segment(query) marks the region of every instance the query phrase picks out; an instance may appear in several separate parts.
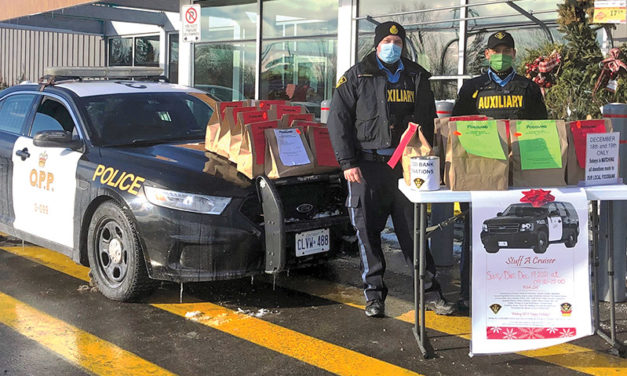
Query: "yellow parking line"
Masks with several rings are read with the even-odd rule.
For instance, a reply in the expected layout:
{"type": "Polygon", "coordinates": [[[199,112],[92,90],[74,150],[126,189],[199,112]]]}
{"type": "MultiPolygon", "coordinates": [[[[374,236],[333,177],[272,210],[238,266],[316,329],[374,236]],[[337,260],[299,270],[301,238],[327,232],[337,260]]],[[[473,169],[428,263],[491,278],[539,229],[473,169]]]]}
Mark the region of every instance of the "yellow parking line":
{"type": "MultiPolygon", "coordinates": [[[[380,360],[303,334],[211,303],[203,302],[199,303],[173,304],[150,304],[155,307],[183,317],[190,312],[195,312],[193,319],[200,324],[210,327],[272,350],[333,373],[340,375],[419,375],[414,372],[380,360]]],[[[1,249],[77,278],[88,281],[87,268],[76,264],[68,258],[53,251],[37,247],[7,247],[1,249]]]]}
{"type": "Polygon", "coordinates": [[[199,323],[232,335],[339,375],[416,375],[416,373],[362,354],[294,331],[247,315],[238,313],[220,306],[210,303],[193,303],[191,304],[152,304],[156,307],[180,316],[184,316],[189,312],[199,312],[193,317],[199,323]]]}
{"type": "Polygon", "coordinates": [[[175,375],[139,357],[117,346],[44,313],[1,292],[0,293],[0,322],[21,334],[41,344],[76,365],[96,375],[175,375]]]}
{"type": "MultiPolygon", "coordinates": [[[[626,375],[627,360],[573,344],[566,343],[546,348],[518,353],[520,355],[536,359],[562,367],[593,375],[626,375]]],[[[277,285],[343,304],[363,308],[359,303],[363,301],[363,291],[355,287],[342,285],[309,277],[299,277],[286,280],[282,279],[277,280],[277,285]]],[[[451,316],[439,316],[428,310],[425,317],[427,328],[469,340],[471,336],[471,323],[469,317],[451,316]]],[[[413,303],[389,296],[386,300],[386,313],[395,319],[414,324],[414,316],[413,303]]]]}

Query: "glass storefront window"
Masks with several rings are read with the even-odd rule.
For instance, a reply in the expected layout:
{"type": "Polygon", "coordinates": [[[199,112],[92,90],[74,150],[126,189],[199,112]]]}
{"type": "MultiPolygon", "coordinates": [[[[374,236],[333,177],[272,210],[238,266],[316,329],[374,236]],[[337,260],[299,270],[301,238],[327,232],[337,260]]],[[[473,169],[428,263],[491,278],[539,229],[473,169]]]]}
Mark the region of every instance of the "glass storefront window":
{"type": "MultiPolygon", "coordinates": [[[[439,20],[447,20],[459,18],[459,10],[455,9],[450,9],[438,10],[441,8],[446,8],[459,5],[459,0],[444,0],[435,2],[426,0],[388,0],[384,1],[376,0],[360,0],[358,17],[373,16],[377,22],[395,21],[406,27],[413,25],[417,26],[427,22],[439,20]],[[387,14],[405,12],[419,11],[421,10],[429,10],[428,12],[391,16],[381,16],[387,14]]],[[[360,20],[359,25],[359,32],[374,32],[374,24],[365,20],[360,20]]],[[[421,26],[425,28],[438,26],[442,27],[447,25],[439,24],[430,25],[421,26]]],[[[447,27],[452,27],[450,21],[447,27]]]]}
{"type": "Polygon", "coordinates": [[[109,66],[132,66],[132,60],[133,38],[109,38],[109,66]]]}
{"type": "Polygon", "coordinates": [[[224,43],[196,44],[194,48],[194,87],[204,90],[212,94],[222,101],[240,100],[245,98],[254,98],[255,88],[255,42],[239,42],[237,43],[224,43]]]}
{"type": "Polygon", "coordinates": [[[134,61],[135,66],[159,66],[160,38],[157,34],[157,36],[152,36],[136,37],[134,45],[135,46],[134,61]]]}
{"type": "MultiPolygon", "coordinates": [[[[529,19],[507,4],[505,3],[497,3],[488,5],[469,7],[468,17],[490,17],[473,20],[468,21],[469,28],[478,25],[500,24],[507,23],[530,23],[529,19]]],[[[558,2],[554,0],[523,0],[521,1],[516,1],[515,4],[530,13],[540,20],[545,21],[551,21],[557,19],[557,6],[558,2]]],[[[468,0],[468,4],[479,3],[485,3],[485,0],[468,0]]]]}
{"type": "Polygon", "coordinates": [[[168,59],[168,77],[171,83],[178,83],[178,56],[179,36],[178,32],[169,34],[168,47],[169,52],[168,59]]]}
{"type": "MultiPolygon", "coordinates": [[[[495,30],[486,31],[486,30],[469,33],[467,40],[466,70],[468,74],[477,75],[484,73],[488,69],[488,64],[484,54],[488,38],[495,30]]],[[[532,28],[522,28],[504,29],[511,34],[514,38],[517,55],[513,65],[516,67],[519,60],[524,58],[528,50],[537,48],[548,42],[545,32],[536,26],[532,28]]],[[[562,41],[562,37],[555,28],[550,30],[556,42],[562,41]]],[[[517,72],[523,76],[526,72],[517,72]]]]}
{"type": "MultiPolygon", "coordinates": [[[[257,4],[256,0],[235,1],[233,5],[216,5],[214,1],[197,1],[196,3],[201,5],[201,42],[242,40],[247,39],[256,39],[257,4]]],[[[225,4],[230,2],[222,1],[221,4],[225,4]]]]}
{"type": "Polygon", "coordinates": [[[299,37],[311,35],[337,34],[337,26],[338,0],[299,1],[286,0],[263,0],[263,26],[262,30],[264,38],[277,37],[299,37]]]}
{"type": "Polygon", "coordinates": [[[332,90],[335,86],[336,68],[336,54],[337,42],[335,37],[331,38],[270,41],[263,43],[261,90],[261,99],[283,99],[288,100],[306,105],[310,111],[319,116],[320,102],[325,99],[330,99],[332,90]]]}

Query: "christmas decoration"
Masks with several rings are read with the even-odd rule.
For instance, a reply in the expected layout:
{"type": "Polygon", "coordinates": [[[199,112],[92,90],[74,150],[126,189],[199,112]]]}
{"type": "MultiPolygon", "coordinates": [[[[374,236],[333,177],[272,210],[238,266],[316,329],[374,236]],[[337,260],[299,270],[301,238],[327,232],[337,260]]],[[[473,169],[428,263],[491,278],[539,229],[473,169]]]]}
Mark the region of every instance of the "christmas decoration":
{"type": "Polygon", "coordinates": [[[555,201],[555,197],[550,194],[551,190],[535,189],[530,189],[532,190],[522,192],[524,196],[519,201],[525,203],[530,203],[534,207],[540,207],[549,202],[555,201]]]}
{"type": "MultiPolygon", "coordinates": [[[[627,74],[627,64],[621,60],[621,52],[619,48],[614,48],[609,51],[609,57],[601,61],[602,68],[598,79],[595,85],[593,92],[596,93],[600,86],[607,85],[609,81],[615,81],[619,74],[627,74]]],[[[615,92],[617,87],[610,86],[605,87],[610,91],[615,92]]]]}
{"type": "Polygon", "coordinates": [[[554,49],[548,57],[542,56],[537,58],[530,64],[525,64],[526,73],[526,77],[533,80],[533,81],[540,86],[544,94],[544,88],[549,88],[555,84],[556,80],[555,76],[558,74],[562,56],[554,49]]]}
{"type": "MultiPolygon", "coordinates": [[[[627,74],[622,74],[623,69],[613,76],[608,72],[610,64],[617,63],[616,58],[608,57],[607,64],[603,63],[604,57],[597,41],[601,29],[596,25],[591,25],[594,7],[594,0],[564,0],[558,7],[558,29],[566,43],[562,44],[546,44],[534,50],[527,50],[517,71],[524,71],[542,87],[550,119],[574,120],[601,117],[600,109],[603,105],[614,102],[627,103],[627,74]],[[546,75],[540,71],[540,64],[545,58],[538,61],[539,57],[551,56],[553,50],[561,57],[561,64],[546,75]],[[594,90],[605,86],[616,87],[615,91],[605,90],[594,90]],[[538,63],[537,73],[533,63],[538,63]]],[[[617,48],[623,58],[617,59],[624,62],[627,51],[627,44],[617,48]]],[[[607,31],[614,26],[605,25],[607,31]]]]}

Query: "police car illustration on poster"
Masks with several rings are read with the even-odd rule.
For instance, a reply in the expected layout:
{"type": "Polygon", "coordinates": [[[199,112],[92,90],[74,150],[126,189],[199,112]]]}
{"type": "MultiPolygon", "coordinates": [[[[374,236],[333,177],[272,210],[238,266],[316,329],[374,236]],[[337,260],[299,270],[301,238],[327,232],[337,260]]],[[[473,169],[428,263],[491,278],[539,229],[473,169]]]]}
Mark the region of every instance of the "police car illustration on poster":
{"type": "Polygon", "coordinates": [[[90,267],[93,280],[104,295],[114,300],[129,301],[149,293],[157,280],[184,282],[229,279],[313,265],[324,262],[341,248],[351,246],[352,231],[344,205],[346,191],[338,172],[272,180],[262,177],[253,181],[238,173],[234,165],[204,149],[205,131],[216,99],[201,90],[167,83],[151,77],[162,74],[158,68],[53,68],[41,84],[20,84],[0,92],[0,164],[6,167],[1,170],[0,194],[6,204],[0,206],[0,231],[63,253],[77,262],[90,267]],[[149,77],[147,81],[134,81],[127,77],[149,77]]]}
{"type": "Polygon", "coordinates": [[[523,190],[472,192],[472,334],[471,353],[476,354],[502,353],[529,350],[554,345],[592,334],[590,296],[580,291],[590,291],[588,255],[588,232],[580,230],[588,227],[588,202],[584,191],[580,188],[534,188],[523,190]]]}
{"type": "Polygon", "coordinates": [[[576,245],[579,234],[579,220],[575,209],[570,202],[549,202],[535,208],[531,203],[518,203],[509,205],[503,212],[499,212],[496,217],[485,220],[482,225],[481,240],[487,253],[495,253],[504,248],[531,248],[536,253],[540,254],[545,253],[550,244],[563,243],[568,248],[572,248],[576,245]]]}

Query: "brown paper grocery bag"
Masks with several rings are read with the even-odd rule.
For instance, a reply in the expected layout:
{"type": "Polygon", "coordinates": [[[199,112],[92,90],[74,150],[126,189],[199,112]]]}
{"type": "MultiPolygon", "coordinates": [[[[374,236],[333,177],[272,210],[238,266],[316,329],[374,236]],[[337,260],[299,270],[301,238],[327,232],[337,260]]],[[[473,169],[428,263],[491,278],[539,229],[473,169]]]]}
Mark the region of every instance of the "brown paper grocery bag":
{"type": "Polygon", "coordinates": [[[288,114],[301,114],[306,113],[305,107],[297,105],[289,105],[273,104],[268,111],[269,115],[277,119],[282,119],[283,115],[288,114]]]}
{"type": "Polygon", "coordinates": [[[314,119],[314,114],[310,113],[300,113],[296,114],[283,114],[281,119],[282,123],[282,128],[287,128],[291,127],[294,121],[313,121],[314,119]]]}
{"type": "Polygon", "coordinates": [[[264,110],[268,111],[272,105],[289,105],[289,102],[285,100],[257,100],[256,102],[256,106],[263,110],[264,110]]]}
{"type": "MultiPolygon", "coordinates": [[[[535,120],[531,121],[523,120],[510,120],[511,158],[510,156],[511,182],[510,186],[517,187],[549,187],[562,186],[566,185],[565,177],[566,175],[567,155],[568,143],[564,120],[535,120]],[[520,142],[536,143],[539,145],[546,144],[544,140],[533,139],[533,135],[534,129],[547,129],[555,129],[557,133],[556,142],[559,142],[559,158],[557,162],[562,166],[553,168],[530,168],[524,169],[524,155],[521,156],[520,142]],[[529,129],[524,132],[521,128],[523,123],[529,124],[529,129]],[[531,133],[531,135],[524,134],[531,133]]],[[[539,150],[540,147],[533,146],[532,150],[539,150]]]]}
{"type": "Polygon", "coordinates": [[[244,112],[257,111],[258,107],[246,106],[244,107],[229,107],[225,109],[225,113],[223,121],[220,124],[220,131],[218,135],[218,139],[215,150],[216,153],[224,157],[229,158],[229,156],[231,145],[231,133],[236,127],[237,113],[244,112]]]}
{"type": "Polygon", "coordinates": [[[271,128],[278,128],[279,124],[279,120],[268,120],[268,121],[246,124],[244,128],[244,132],[241,146],[238,154],[237,163],[237,170],[246,176],[251,179],[264,173],[265,156],[266,148],[266,142],[264,130],[271,128]]]}
{"type": "Polygon", "coordinates": [[[578,185],[580,181],[585,180],[586,143],[586,135],[589,133],[606,133],[613,132],[612,124],[610,119],[600,119],[596,120],[579,120],[566,123],[566,129],[568,137],[568,147],[566,173],[566,182],[570,185],[578,185]]]}
{"type": "Polygon", "coordinates": [[[449,123],[453,121],[474,121],[489,120],[492,118],[482,115],[468,115],[466,116],[458,116],[439,118],[434,119],[434,142],[432,154],[439,157],[440,161],[440,166],[441,180],[446,176],[445,169],[446,150],[449,133],[449,123]]]}
{"type": "Polygon", "coordinates": [[[403,137],[410,137],[410,138],[403,151],[401,161],[403,172],[403,177],[407,186],[411,185],[410,172],[410,162],[412,157],[429,156],[432,152],[432,148],[421,130],[421,128],[418,124],[416,130],[412,132],[411,127],[413,123],[409,123],[408,129],[405,132],[401,138],[401,145],[403,142],[403,137]]]}
{"type": "Polygon", "coordinates": [[[303,131],[298,128],[292,128],[288,129],[265,129],[264,132],[266,139],[265,174],[271,179],[293,176],[298,176],[312,174],[314,173],[314,157],[309,147],[303,131]],[[287,154],[286,150],[282,150],[280,144],[278,137],[284,137],[288,142],[284,145],[293,147],[299,152],[287,154]],[[290,160],[294,160],[300,163],[294,164],[286,163],[290,160]],[[299,160],[295,160],[297,154],[299,160]]]}
{"type": "Polygon", "coordinates": [[[304,130],[307,136],[307,139],[314,158],[314,173],[319,174],[339,170],[339,164],[335,156],[331,143],[328,129],[324,127],[309,127],[307,128],[299,128],[304,130]]]}
{"type": "Polygon", "coordinates": [[[319,127],[326,128],[326,124],[318,122],[312,121],[298,120],[294,120],[291,125],[291,127],[297,127],[302,128],[307,132],[310,127],[319,127]]]}
{"type": "Polygon", "coordinates": [[[235,123],[235,127],[231,129],[229,157],[230,161],[237,163],[238,158],[243,138],[245,124],[247,124],[269,120],[268,115],[266,111],[245,111],[237,113],[237,120],[235,123]]]}
{"type": "Polygon", "coordinates": [[[445,182],[448,188],[455,191],[486,190],[506,190],[508,186],[509,164],[507,157],[509,153],[508,149],[506,125],[504,121],[496,120],[490,120],[486,121],[477,121],[481,126],[485,125],[497,127],[498,138],[501,148],[502,154],[505,159],[496,159],[479,156],[467,152],[462,145],[459,138],[460,133],[457,129],[457,122],[449,122],[449,135],[447,139],[447,147],[445,163],[447,164],[445,182]]]}

